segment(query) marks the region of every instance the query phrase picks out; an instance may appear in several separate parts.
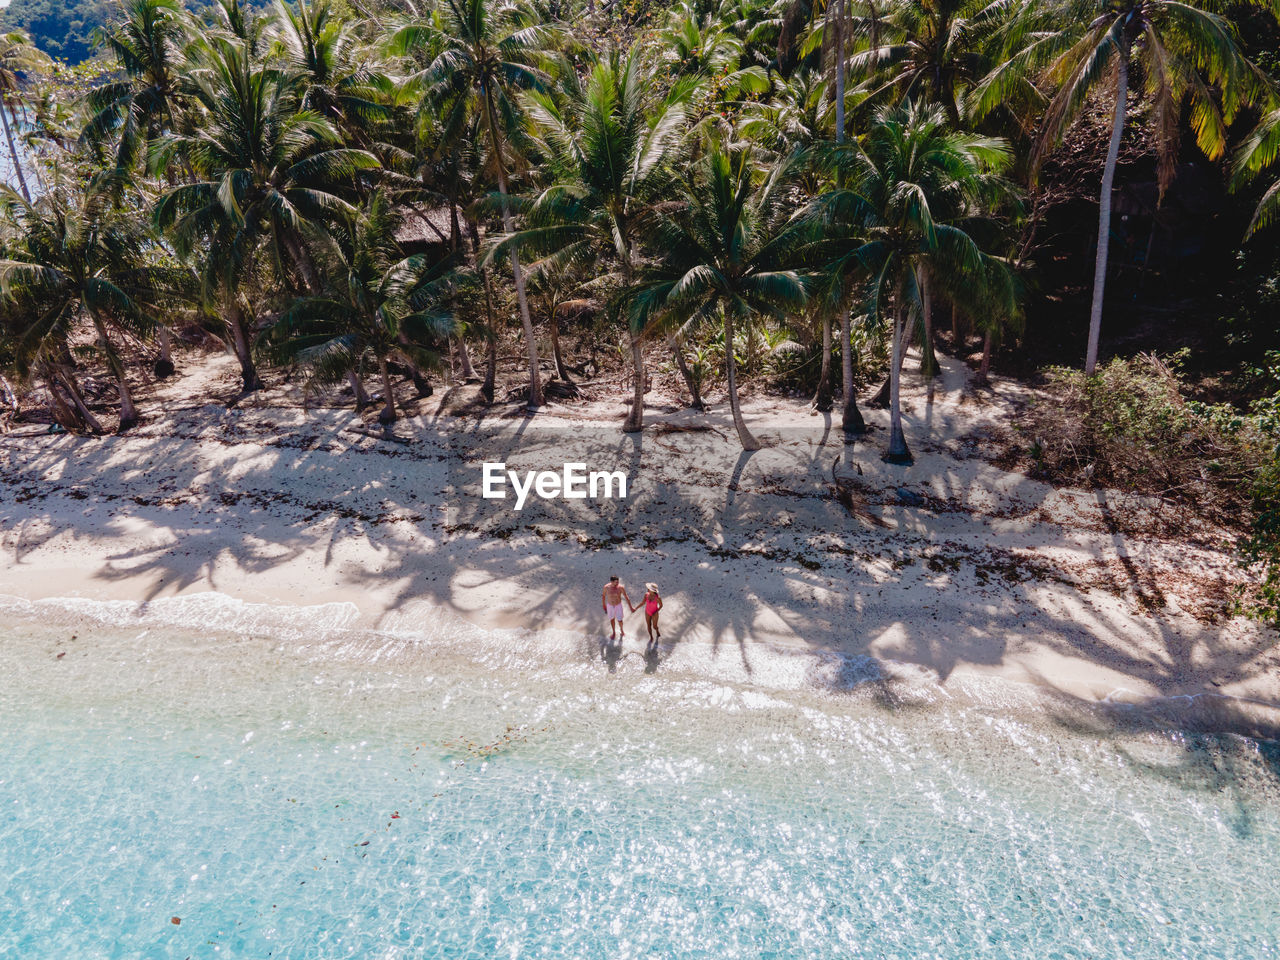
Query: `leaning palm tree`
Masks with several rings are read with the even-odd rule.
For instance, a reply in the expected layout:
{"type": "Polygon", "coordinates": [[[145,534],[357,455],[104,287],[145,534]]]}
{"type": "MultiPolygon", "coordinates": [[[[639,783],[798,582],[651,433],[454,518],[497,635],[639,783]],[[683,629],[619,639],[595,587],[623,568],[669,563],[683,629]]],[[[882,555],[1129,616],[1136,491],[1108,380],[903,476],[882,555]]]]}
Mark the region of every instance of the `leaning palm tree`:
{"type": "Polygon", "coordinates": [[[102,428],[83,399],[70,362],[70,345],[86,322],[96,337],[92,352],[105,361],[118,387],[120,408],[119,431],[125,431],[139,419],[127,378],[126,359],[119,340],[148,337],[164,302],[170,303],[180,288],[181,274],[146,262],[143,237],[128,219],[110,211],[109,187],[99,186],[85,193],[58,182],[34,204],[6,187],[0,187],[0,213],[16,227],[16,236],[0,266],[0,296],[24,318],[15,357],[22,372],[34,371],[45,380],[56,409],[99,433],[102,428]]]}
{"type": "MultiPolygon", "coordinates": [[[[662,98],[653,69],[644,67],[643,53],[635,49],[628,57],[614,51],[597,59],[584,85],[571,76],[561,97],[535,92],[527,98],[528,110],[540,134],[546,168],[553,182],[527,206],[524,229],[496,248],[501,252],[529,250],[564,264],[602,259],[613,265],[618,288],[626,289],[633,283],[639,256],[638,243],[653,217],[653,206],[667,195],[674,182],[669,169],[681,153],[678,135],[685,116],[683,108],[662,98]]],[[[623,430],[633,433],[642,430],[644,385],[643,327],[628,325],[634,382],[633,402],[623,430]]]]}
{"type": "Polygon", "coordinates": [[[881,108],[872,127],[859,141],[831,152],[831,166],[846,187],[834,189],[815,200],[806,219],[820,226],[829,261],[825,272],[834,279],[830,294],[838,298],[861,292],[870,322],[877,323],[887,316],[893,330],[890,357],[890,440],[885,460],[902,465],[913,461],[901,425],[900,378],[907,324],[915,318],[927,323],[932,294],[939,289],[962,305],[1015,312],[1012,277],[999,260],[983,251],[973,235],[1011,189],[1000,175],[1012,158],[1005,140],[947,131],[944,108],[915,104],[902,108],[881,108]]]}
{"type": "Polygon", "coordinates": [[[291,76],[256,62],[239,42],[216,37],[210,44],[206,67],[197,73],[192,97],[202,110],[202,120],[193,133],[167,136],[161,147],[188,162],[197,179],[167,192],[157,203],[153,214],[156,225],[170,233],[179,254],[198,262],[207,300],[225,319],[229,343],[240,363],[245,391],[261,386],[252,355],[239,288],[265,247],[283,277],[296,270],[307,293],[319,292],[322,282],[304,240],[326,222],[355,211],[344,197],[361,171],[376,168],[379,162],[369,152],[343,147],[334,125],[313,111],[300,109],[291,76]]]}
{"type": "Polygon", "coordinates": [[[24,84],[21,75],[40,73],[52,68],[52,61],[32,43],[29,37],[22,31],[13,31],[0,36],[0,118],[12,163],[22,196],[30,203],[31,196],[23,170],[23,161],[17,149],[13,127],[18,126],[18,108],[23,102],[24,84]]]}
{"type": "MultiPolygon", "coordinates": [[[[431,51],[432,61],[415,79],[426,84],[426,96],[438,102],[454,101],[460,108],[477,115],[489,142],[489,160],[499,188],[503,227],[508,234],[515,232],[509,199],[509,131],[515,127],[519,109],[514,94],[519,90],[545,89],[548,77],[538,66],[546,55],[551,28],[537,22],[529,9],[512,0],[444,0],[433,18],[408,25],[396,32],[392,49],[403,54],[422,48],[431,51]]],[[[519,254],[511,249],[511,265],[529,361],[529,407],[541,406],[543,400],[536,341],[519,254]]]]}
{"type": "MultiPolygon", "coordinates": [[[[385,397],[379,421],[387,425],[397,419],[390,365],[398,361],[416,370],[439,364],[439,348],[447,343],[452,330],[452,317],[439,306],[447,278],[440,278],[421,255],[404,258],[393,237],[398,221],[383,193],[375,191],[357,217],[331,231],[321,250],[332,293],[299,298],[266,334],[274,355],[303,363],[310,373],[309,383],[333,382],[358,371],[367,362],[377,370],[385,397]]],[[[358,403],[363,392],[356,377],[358,403]]]]}
{"type": "MultiPolygon", "coordinates": [[[[1101,184],[1098,236],[1085,373],[1092,374],[1096,368],[1109,245],[1112,185],[1127,114],[1130,70],[1135,58],[1145,82],[1144,96],[1151,102],[1161,194],[1173,180],[1185,106],[1200,150],[1212,161],[1222,156],[1226,146],[1227,128],[1241,108],[1261,95],[1265,84],[1240,51],[1232,24],[1215,11],[1215,0],[1094,0],[1067,6],[1076,16],[1064,16],[1060,30],[1075,31],[1077,22],[1087,24],[1077,42],[1053,62],[1050,75],[1062,84],[1044,117],[1037,158],[1059,142],[1096,86],[1115,78],[1114,120],[1101,184]]],[[[1270,6],[1269,0],[1245,0],[1255,6],[1270,6]]]]}
{"type": "Polygon", "coordinates": [[[646,245],[656,260],[634,293],[630,307],[633,324],[676,323],[719,317],[723,324],[727,388],[734,424],[743,450],[759,450],[760,444],[747,428],[740,409],[734,351],[735,325],[760,315],[780,317],[787,311],[802,308],[808,296],[801,276],[787,264],[793,238],[788,217],[792,204],[787,188],[794,166],[789,162],[760,170],[748,148],[712,142],[684,185],[683,196],[654,225],[646,245]]]}

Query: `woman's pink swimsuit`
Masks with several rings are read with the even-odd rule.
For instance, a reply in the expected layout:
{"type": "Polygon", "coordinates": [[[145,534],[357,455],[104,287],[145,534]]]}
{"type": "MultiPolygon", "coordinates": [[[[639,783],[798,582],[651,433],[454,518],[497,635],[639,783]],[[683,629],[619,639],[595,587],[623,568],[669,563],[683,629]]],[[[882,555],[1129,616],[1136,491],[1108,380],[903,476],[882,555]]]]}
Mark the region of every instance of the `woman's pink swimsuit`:
{"type": "Polygon", "coordinates": [[[651,616],[657,613],[659,608],[658,600],[654,599],[647,599],[645,606],[645,611],[647,615],[651,616]]]}

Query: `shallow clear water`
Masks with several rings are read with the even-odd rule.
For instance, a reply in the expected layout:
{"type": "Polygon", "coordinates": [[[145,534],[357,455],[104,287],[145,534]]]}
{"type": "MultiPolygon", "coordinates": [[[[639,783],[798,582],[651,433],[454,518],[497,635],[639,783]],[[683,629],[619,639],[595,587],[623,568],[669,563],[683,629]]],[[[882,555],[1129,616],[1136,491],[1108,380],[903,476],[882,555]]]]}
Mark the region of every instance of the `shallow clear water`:
{"type": "Polygon", "coordinates": [[[760,689],[667,668],[647,675],[630,656],[611,674],[588,647],[557,657],[468,635],[464,653],[446,636],[315,640],[329,627],[314,613],[269,636],[261,625],[86,626],[83,618],[11,620],[0,642],[0,910],[0,957],[502,957],[1249,958],[1279,957],[1280,749],[1238,738],[1121,731],[1102,721],[1068,722],[975,700],[884,707],[867,686],[839,696],[807,689],[760,689]]]}

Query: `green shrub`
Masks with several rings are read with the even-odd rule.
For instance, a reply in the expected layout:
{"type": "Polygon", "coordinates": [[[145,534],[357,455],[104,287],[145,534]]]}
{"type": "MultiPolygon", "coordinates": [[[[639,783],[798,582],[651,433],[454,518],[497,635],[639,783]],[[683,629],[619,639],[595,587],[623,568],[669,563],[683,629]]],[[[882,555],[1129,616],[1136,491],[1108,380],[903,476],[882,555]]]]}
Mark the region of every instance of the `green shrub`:
{"type": "Polygon", "coordinates": [[[1254,596],[1246,599],[1245,611],[1258,618],[1280,626],[1280,445],[1273,449],[1270,460],[1258,471],[1252,485],[1253,519],[1249,536],[1243,543],[1242,557],[1245,566],[1258,572],[1260,581],[1254,596]]]}
{"type": "Polygon", "coordinates": [[[1246,412],[1227,404],[1205,404],[1187,399],[1178,371],[1185,353],[1164,359],[1149,355],[1113,360],[1089,378],[1077,370],[1054,368],[1046,371],[1050,397],[1031,408],[1020,428],[1035,437],[1031,449],[1037,476],[1054,482],[1113,487],[1189,505],[1196,514],[1242,531],[1241,563],[1258,574],[1258,585],[1241,597],[1241,611],[1280,626],[1280,393],[1254,401],[1246,412]]]}
{"type": "Polygon", "coordinates": [[[1104,486],[1191,503],[1216,512],[1240,507],[1245,496],[1242,484],[1252,476],[1261,460],[1260,432],[1251,418],[1228,406],[1201,404],[1187,400],[1177,371],[1182,355],[1163,359],[1147,353],[1133,358],[1112,360],[1091,376],[1066,368],[1048,369],[1049,398],[1033,407],[1022,429],[1031,431],[1037,474],[1051,481],[1104,486]]]}

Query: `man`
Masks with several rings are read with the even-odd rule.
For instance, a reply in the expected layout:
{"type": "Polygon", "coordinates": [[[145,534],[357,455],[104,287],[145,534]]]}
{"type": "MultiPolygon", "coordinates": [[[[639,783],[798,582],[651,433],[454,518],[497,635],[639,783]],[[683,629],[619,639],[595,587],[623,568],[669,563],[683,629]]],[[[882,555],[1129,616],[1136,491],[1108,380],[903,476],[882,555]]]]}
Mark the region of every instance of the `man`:
{"type": "Polygon", "coordinates": [[[602,594],[602,607],[610,620],[611,634],[611,639],[617,639],[618,634],[625,640],[625,630],[623,626],[624,609],[622,604],[624,600],[631,609],[635,609],[628,596],[625,587],[621,585],[617,576],[611,576],[609,582],[604,586],[602,594]]]}

